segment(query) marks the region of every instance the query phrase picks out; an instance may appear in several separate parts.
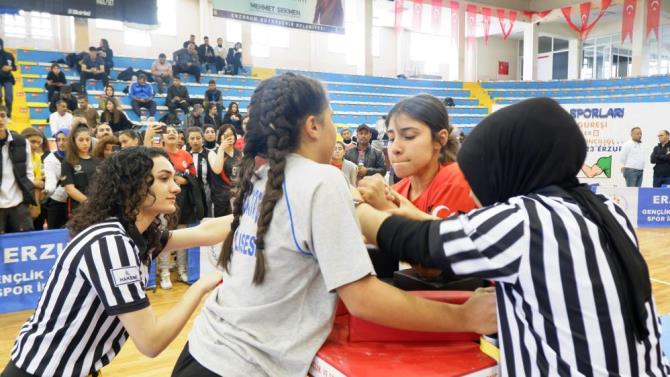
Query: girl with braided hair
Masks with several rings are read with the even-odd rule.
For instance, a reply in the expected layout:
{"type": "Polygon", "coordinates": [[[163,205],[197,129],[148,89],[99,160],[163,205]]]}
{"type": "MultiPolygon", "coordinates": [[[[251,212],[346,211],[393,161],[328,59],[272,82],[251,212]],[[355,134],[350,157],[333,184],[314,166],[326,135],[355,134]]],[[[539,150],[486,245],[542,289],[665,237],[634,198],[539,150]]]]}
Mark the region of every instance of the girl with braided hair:
{"type": "Polygon", "coordinates": [[[376,279],[355,216],[354,201],[342,174],[330,162],[336,139],[336,130],[331,119],[332,113],[325,91],[318,81],[288,73],[261,82],[252,95],[244,155],[240,163],[239,186],[234,199],[231,231],[224,242],[219,261],[224,282],[208,300],[195,322],[187,344],[176,363],[172,376],[305,376],[312,360],[332,329],[338,294],[353,315],[396,328],[431,331],[475,331],[482,333],[495,331],[495,296],[487,292],[479,292],[462,306],[444,304],[410,295],[376,279]]]}

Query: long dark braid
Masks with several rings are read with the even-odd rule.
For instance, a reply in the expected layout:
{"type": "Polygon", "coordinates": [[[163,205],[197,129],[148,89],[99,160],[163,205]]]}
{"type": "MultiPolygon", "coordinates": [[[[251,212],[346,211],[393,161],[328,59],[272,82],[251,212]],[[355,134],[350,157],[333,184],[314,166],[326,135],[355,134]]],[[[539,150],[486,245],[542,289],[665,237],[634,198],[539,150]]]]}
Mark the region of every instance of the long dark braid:
{"type": "Polygon", "coordinates": [[[228,270],[232,254],[234,233],[238,229],[244,201],[254,187],[251,182],[255,168],[255,157],[259,156],[267,158],[269,167],[265,191],[260,207],[256,238],[256,261],[253,284],[262,284],[265,274],[265,235],[269,229],[276,203],[283,195],[284,174],[286,165],[286,156],[298,147],[301,127],[308,115],[318,116],[327,108],[328,102],[324,90],[320,83],[312,79],[290,73],[285,74],[265,80],[257,87],[252,96],[249,107],[249,122],[245,140],[244,158],[241,162],[240,171],[239,190],[234,200],[233,207],[234,220],[231,226],[231,232],[224,243],[219,264],[228,270]]]}

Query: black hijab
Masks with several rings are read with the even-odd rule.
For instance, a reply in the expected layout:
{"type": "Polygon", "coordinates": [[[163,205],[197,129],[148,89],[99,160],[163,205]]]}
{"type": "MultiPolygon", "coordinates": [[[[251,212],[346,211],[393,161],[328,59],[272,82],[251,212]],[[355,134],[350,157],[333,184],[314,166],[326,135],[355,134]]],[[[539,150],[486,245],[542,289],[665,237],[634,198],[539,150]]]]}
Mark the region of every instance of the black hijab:
{"type": "Polygon", "coordinates": [[[651,290],[648,268],[638,249],[604,203],[586,185],[580,185],[576,176],[584,162],[587,148],[586,142],[574,118],[555,101],[549,98],[533,98],[501,109],[488,116],[473,129],[462,146],[458,156],[458,163],[472,190],[483,206],[506,201],[512,197],[538,192],[551,186],[575,200],[588,219],[596,224],[603,233],[606,242],[602,246],[608,255],[608,260],[622,300],[621,305],[627,323],[631,323],[638,340],[648,337],[645,305],[651,297],[651,290]]]}

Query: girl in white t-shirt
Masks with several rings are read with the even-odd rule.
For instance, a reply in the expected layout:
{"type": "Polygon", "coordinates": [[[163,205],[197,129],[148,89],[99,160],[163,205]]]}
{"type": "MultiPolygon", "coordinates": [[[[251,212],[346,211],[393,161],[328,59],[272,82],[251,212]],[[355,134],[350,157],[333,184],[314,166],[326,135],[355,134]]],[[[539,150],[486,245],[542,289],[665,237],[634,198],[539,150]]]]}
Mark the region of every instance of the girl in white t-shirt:
{"type": "Polygon", "coordinates": [[[248,129],[245,138],[244,156],[240,164],[238,191],[234,199],[231,231],[224,243],[219,262],[224,271],[224,282],[206,302],[194,325],[187,344],[176,363],[172,376],[305,376],[312,360],[332,329],[338,294],[353,315],[388,326],[404,329],[428,331],[473,331],[481,333],[496,332],[495,297],[489,292],[478,292],[462,306],[429,301],[406,293],[376,279],[357,222],[351,192],[341,172],[330,163],[336,139],[336,130],[331,120],[332,112],[325,92],[319,81],[287,73],[262,81],[251,97],[248,129]]]}

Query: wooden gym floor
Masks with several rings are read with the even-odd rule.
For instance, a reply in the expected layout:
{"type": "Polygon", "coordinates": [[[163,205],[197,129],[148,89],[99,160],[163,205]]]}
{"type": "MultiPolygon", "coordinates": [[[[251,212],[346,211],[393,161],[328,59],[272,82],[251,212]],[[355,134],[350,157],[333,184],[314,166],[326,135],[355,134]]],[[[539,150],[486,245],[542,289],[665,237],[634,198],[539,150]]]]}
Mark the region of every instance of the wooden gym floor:
{"type": "MultiPolygon", "coordinates": [[[[121,352],[102,372],[105,377],[125,376],[142,377],[162,377],[169,376],[173,366],[185,343],[193,321],[195,314],[185,328],[171,345],[160,355],[154,359],[150,359],[142,355],[136,348],[131,340],[126,343],[121,352]]],[[[646,229],[637,231],[642,252],[648,263],[653,287],[653,293],[657,303],[658,311],[661,315],[670,314],[670,229],[646,229]]],[[[19,329],[26,319],[31,315],[31,310],[14,313],[0,315],[0,369],[2,369],[9,358],[10,351],[19,329]]],[[[155,312],[160,315],[174,305],[187,288],[185,284],[174,281],[174,287],[169,292],[159,289],[155,292],[151,291],[148,294],[155,312]]]]}

